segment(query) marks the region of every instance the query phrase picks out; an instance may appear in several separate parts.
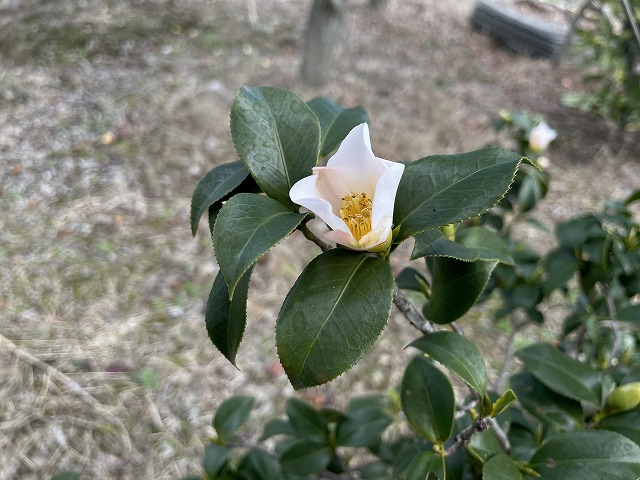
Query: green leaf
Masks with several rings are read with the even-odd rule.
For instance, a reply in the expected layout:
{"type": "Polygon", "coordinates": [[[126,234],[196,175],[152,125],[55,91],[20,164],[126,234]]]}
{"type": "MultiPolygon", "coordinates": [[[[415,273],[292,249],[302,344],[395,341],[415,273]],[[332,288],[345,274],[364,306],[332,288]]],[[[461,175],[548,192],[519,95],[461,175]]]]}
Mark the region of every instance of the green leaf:
{"type": "Polygon", "coordinates": [[[218,214],[213,231],[213,241],[219,266],[227,282],[230,298],[232,297],[236,286],[242,275],[255,263],[257,259],[271,248],[289,235],[300,223],[306,214],[294,213],[278,202],[265,196],[247,193],[241,193],[228,200],[218,214]]]}
{"type": "Polygon", "coordinates": [[[511,377],[510,381],[511,387],[515,392],[522,406],[530,413],[544,422],[560,430],[569,431],[579,429],[583,423],[583,413],[581,404],[577,401],[558,394],[546,387],[527,371],[511,377]]]}
{"type": "Polygon", "coordinates": [[[453,332],[441,331],[426,335],[413,341],[410,346],[417,348],[445,366],[464,381],[481,396],[485,396],[487,385],[487,374],[484,361],[476,346],[464,337],[453,332]]]}
{"type": "Polygon", "coordinates": [[[499,454],[493,456],[486,461],[483,467],[482,474],[482,480],[521,480],[522,476],[519,471],[517,466],[511,458],[504,454],[499,454]]]}
{"type": "Polygon", "coordinates": [[[405,480],[432,480],[433,477],[427,476],[431,474],[436,477],[437,480],[444,480],[446,468],[444,461],[444,457],[433,452],[426,451],[419,454],[411,461],[405,472],[405,480]]]}
{"type": "Polygon", "coordinates": [[[635,408],[635,409],[613,415],[608,416],[601,420],[595,427],[598,429],[614,431],[625,436],[640,446],[640,407],[635,408]]]}
{"type": "Polygon", "coordinates": [[[401,393],[402,409],[415,432],[434,443],[444,443],[451,435],[454,419],[455,400],[452,387],[445,375],[428,360],[420,356],[415,356],[405,370],[401,386],[401,393]]]}
{"type": "Polygon", "coordinates": [[[441,239],[445,238],[440,230],[436,228],[437,229],[427,230],[416,235],[415,236],[415,242],[413,251],[410,259],[418,258],[425,255],[420,255],[422,251],[427,251],[434,243],[441,239]]]}
{"type": "Polygon", "coordinates": [[[238,468],[249,480],[281,480],[283,477],[280,465],[276,459],[269,453],[257,447],[253,447],[249,451],[240,461],[238,468]]]}
{"type": "Polygon", "coordinates": [[[311,174],[318,156],[320,137],[320,126],[314,112],[299,98],[289,91],[270,87],[262,87],[254,88],[245,86],[239,90],[234,100],[231,112],[231,130],[233,142],[241,159],[264,192],[274,199],[288,206],[293,205],[289,197],[290,188],[299,180],[311,174]]]}
{"type": "Polygon", "coordinates": [[[81,473],[77,472],[63,472],[54,476],[51,480],[80,480],[81,478],[81,473]]]}
{"type": "Polygon", "coordinates": [[[483,290],[498,261],[484,261],[466,262],[455,259],[443,257],[432,257],[429,264],[432,275],[431,296],[429,302],[424,305],[423,312],[426,318],[438,324],[446,324],[456,320],[464,315],[476,302],[483,290]]]}
{"type": "Polygon", "coordinates": [[[375,406],[364,406],[364,407],[350,411],[347,416],[342,422],[338,423],[336,434],[336,443],[338,446],[361,447],[365,447],[373,445],[379,441],[382,434],[392,422],[391,416],[386,411],[379,407],[375,406]]]}
{"type": "Polygon", "coordinates": [[[416,270],[410,267],[405,267],[400,273],[397,277],[396,281],[398,288],[412,290],[424,293],[426,287],[428,287],[428,282],[422,274],[416,270]]]}
{"type": "Polygon", "coordinates": [[[381,462],[375,462],[363,466],[360,470],[360,473],[362,480],[392,480],[392,477],[390,475],[388,466],[381,462]]]}
{"type": "Polygon", "coordinates": [[[200,180],[193,193],[191,204],[191,226],[192,234],[195,236],[198,226],[201,217],[208,208],[224,199],[228,194],[241,185],[244,180],[249,176],[249,172],[241,161],[233,162],[217,166],[211,170],[200,180]]]}
{"type": "Polygon", "coordinates": [[[235,366],[236,357],[243,335],[246,323],[246,309],[249,285],[252,269],[251,267],[241,278],[236,288],[235,294],[230,301],[225,279],[219,270],[208,298],[205,314],[205,323],[207,332],[214,346],[235,366]]]}
{"type": "Polygon", "coordinates": [[[321,128],[320,157],[324,157],[333,151],[353,128],[363,123],[368,123],[369,119],[368,115],[364,109],[360,107],[350,108],[346,109],[330,98],[326,97],[317,97],[308,102],[308,105],[318,118],[321,128]]]}
{"type": "Polygon", "coordinates": [[[538,343],[520,350],[515,354],[539,381],[555,392],[570,398],[587,402],[599,407],[601,402],[600,385],[600,374],[589,366],[570,357],[548,344],[544,343],[538,343]]]}
{"type": "Polygon", "coordinates": [[[492,408],[490,415],[495,418],[499,415],[504,411],[518,399],[515,393],[510,389],[509,389],[502,395],[493,403],[492,408]]]}
{"type": "Polygon", "coordinates": [[[286,411],[291,424],[300,437],[312,442],[326,444],[328,435],[328,424],[325,418],[309,404],[293,397],[287,401],[286,411]]]}
{"type": "Polygon", "coordinates": [[[514,264],[509,249],[504,240],[495,233],[483,227],[471,227],[457,230],[455,242],[442,236],[426,247],[422,244],[425,232],[417,236],[414,249],[411,255],[411,259],[429,256],[438,256],[454,258],[462,261],[495,260],[505,264],[514,264]]]}
{"type": "Polygon", "coordinates": [[[465,154],[425,157],[408,165],[401,180],[396,198],[394,217],[394,224],[401,227],[396,241],[400,241],[431,228],[453,223],[481,214],[496,204],[505,194],[512,182],[522,157],[512,152],[499,148],[489,148],[465,154]]]}
{"type": "Polygon", "coordinates": [[[316,473],[324,469],[329,463],[332,457],[332,451],[328,446],[315,443],[303,439],[292,443],[286,450],[281,453],[280,461],[282,468],[285,473],[300,475],[304,475],[316,473]]]}
{"type": "Polygon", "coordinates": [[[566,480],[570,479],[591,480],[635,480],[640,474],[640,447],[624,436],[610,431],[602,430],[564,433],[553,437],[539,448],[530,460],[530,466],[546,480],[566,480]]]}
{"type": "Polygon", "coordinates": [[[495,435],[494,431],[490,429],[476,434],[473,436],[467,445],[468,449],[472,451],[476,455],[484,462],[485,462],[491,457],[497,454],[504,453],[495,435]]]}
{"type": "Polygon", "coordinates": [[[251,409],[254,403],[254,398],[247,396],[233,396],[222,403],[217,410],[213,420],[213,425],[220,438],[224,440],[231,439],[238,428],[244,424],[249,417],[251,409]]]}
{"type": "Polygon", "coordinates": [[[602,238],[606,236],[598,219],[594,216],[589,215],[577,218],[561,223],[556,226],[556,235],[562,247],[566,247],[571,249],[576,248],[581,248],[589,238],[602,238]]]}
{"type": "Polygon", "coordinates": [[[394,288],[394,282],[390,266],[386,261],[368,254],[338,249],[333,249],[315,258],[304,270],[288,294],[277,319],[276,340],[280,360],[293,386],[297,389],[321,384],[331,380],[350,368],[373,344],[385,326],[391,310],[394,288]]]}
{"type": "Polygon", "coordinates": [[[640,323],[640,305],[628,305],[617,308],[616,313],[616,319],[620,321],[628,321],[638,323],[640,323]]]}
{"type": "Polygon", "coordinates": [[[263,441],[276,435],[287,435],[292,436],[297,434],[295,429],[288,420],[280,418],[270,420],[264,427],[263,435],[261,436],[260,441],[263,441]]]}
{"type": "Polygon", "coordinates": [[[549,253],[544,259],[543,264],[546,271],[546,277],[543,282],[543,292],[548,296],[552,291],[565,285],[572,278],[579,267],[579,261],[574,254],[569,251],[563,249],[549,253]]]}
{"type": "Polygon", "coordinates": [[[205,472],[210,478],[216,479],[226,464],[230,456],[231,449],[225,446],[213,443],[211,443],[206,447],[203,464],[205,472]]]}

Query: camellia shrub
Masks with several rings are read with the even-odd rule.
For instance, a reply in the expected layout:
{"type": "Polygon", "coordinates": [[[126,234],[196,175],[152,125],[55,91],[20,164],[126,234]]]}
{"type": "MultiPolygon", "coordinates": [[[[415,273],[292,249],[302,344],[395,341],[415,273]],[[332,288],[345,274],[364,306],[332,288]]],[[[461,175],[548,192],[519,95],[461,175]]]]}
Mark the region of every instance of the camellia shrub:
{"type": "MultiPolygon", "coordinates": [[[[596,214],[557,226],[558,247],[544,257],[511,239],[508,231],[482,219],[491,208],[493,217],[529,211],[542,196],[507,196],[514,179],[526,179],[521,169],[538,172],[537,165],[517,153],[495,147],[454,155],[436,155],[402,163],[375,157],[370,143],[367,114],[360,108],[345,108],[324,96],[306,103],[289,91],[266,87],[242,87],[236,95],[231,112],[231,134],[240,160],[215,167],[198,183],[192,199],[191,226],[194,235],[206,213],[219,269],[208,297],[205,319],[207,333],[219,352],[235,365],[246,322],[250,279],[258,258],[298,229],[318,248],[318,255],[306,265],[286,297],[278,314],[275,333],[279,361],[295,390],[327,383],[354,366],[377,340],[395,306],[417,335],[408,347],[416,353],[406,366],[401,384],[387,394],[348,399],[346,410],[316,408],[293,397],[287,402],[285,416],[266,423],[260,443],[246,442],[239,430],[251,415],[252,397],[233,396],[219,406],[212,422],[218,435],[205,448],[203,470],[205,479],[465,479],[634,480],[640,476],[640,365],[637,349],[640,281],[639,225],[628,208],[640,194],[596,214]],[[458,325],[487,287],[505,302],[500,315],[519,314],[517,323],[545,321],[537,305],[555,291],[565,295],[569,313],[557,342],[532,344],[515,352],[523,369],[508,379],[503,375],[490,385],[483,355],[458,325]],[[394,279],[392,266],[398,245],[411,238],[416,268],[406,268],[394,279]],[[467,387],[457,399],[449,376],[457,376],[467,387]],[[518,206],[524,197],[528,208],[518,206]]],[[[529,129],[527,148],[542,151],[544,147],[529,129]]]]}
{"type": "Polygon", "coordinates": [[[592,111],[602,116],[619,122],[631,130],[637,131],[640,127],[640,26],[640,0],[603,0],[598,2],[591,2],[597,7],[596,12],[586,21],[578,22],[579,27],[576,31],[576,42],[575,49],[585,69],[583,77],[584,91],[568,93],[563,99],[563,104],[587,111],[592,111]]]}

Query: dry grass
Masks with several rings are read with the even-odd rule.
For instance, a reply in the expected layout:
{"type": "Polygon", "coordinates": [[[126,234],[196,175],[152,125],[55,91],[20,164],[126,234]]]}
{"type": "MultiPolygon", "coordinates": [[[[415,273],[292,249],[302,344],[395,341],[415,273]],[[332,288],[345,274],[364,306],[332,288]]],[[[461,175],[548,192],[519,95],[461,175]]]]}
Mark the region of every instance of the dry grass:
{"type": "MultiPolygon", "coordinates": [[[[280,303],[306,261],[317,252],[296,235],[262,259],[251,282],[248,330],[240,352],[238,372],[214,351],[205,334],[201,311],[217,269],[205,224],[194,240],[188,232],[189,197],[199,177],[215,164],[235,159],[228,132],[228,109],[236,88],[243,83],[277,85],[293,89],[306,99],[325,93],[348,105],[363,104],[371,114],[374,150],[382,157],[398,160],[475,149],[495,139],[488,121],[502,108],[521,108],[545,113],[562,137],[552,155],[552,192],[538,213],[546,225],[598,205],[605,194],[620,197],[640,186],[638,137],[619,133],[605,122],[558,107],[562,80],[577,82],[576,72],[568,65],[555,72],[546,61],[514,57],[471,30],[467,22],[471,2],[392,1],[386,13],[373,14],[358,6],[349,14],[347,32],[336,63],[335,80],[323,90],[306,89],[295,80],[301,32],[306,11],[283,0],[270,0],[251,25],[244,0],[145,0],[115,3],[107,10],[101,1],[22,1],[3,0],[0,8],[0,229],[0,479],[42,479],[64,469],[82,470],[88,478],[163,479],[197,473],[213,410],[225,398],[237,392],[258,395],[256,412],[259,419],[274,414],[292,391],[278,367],[272,330],[280,303]]],[[[369,355],[351,371],[329,385],[305,393],[310,400],[340,403],[344,394],[394,386],[407,353],[400,350],[415,334],[396,316],[369,355]]],[[[474,315],[466,324],[481,336],[490,332],[489,322],[474,315]]],[[[527,231],[534,243],[547,241],[527,231]]]]}

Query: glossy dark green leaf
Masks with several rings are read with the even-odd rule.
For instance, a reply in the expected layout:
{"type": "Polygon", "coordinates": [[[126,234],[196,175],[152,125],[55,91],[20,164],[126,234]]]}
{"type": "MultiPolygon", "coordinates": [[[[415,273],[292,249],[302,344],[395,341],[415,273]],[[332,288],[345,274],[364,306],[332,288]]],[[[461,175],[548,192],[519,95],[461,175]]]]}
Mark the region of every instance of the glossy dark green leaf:
{"type": "Polygon", "coordinates": [[[546,272],[546,276],[543,282],[543,288],[545,295],[549,295],[552,291],[565,285],[575,274],[579,267],[579,261],[573,253],[567,250],[564,249],[550,252],[544,259],[543,264],[546,272]]]}
{"type": "Polygon", "coordinates": [[[581,248],[587,240],[594,238],[602,238],[606,236],[598,219],[594,216],[589,215],[577,218],[561,223],[556,226],[556,235],[562,247],[575,248],[581,248]]]}
{"type": "Polygon", "coordinates": [[[424,293],[426,287],[428,287],[428,282],[422,274],[416,270],[410,267],[405,267],[400,273],[397,277],[396,281],[398,288],[416,291],[424,293]]]}
{"type": "Polygon", "coordinates": [[[401,386],[401,395],[402,409],[409,423],[415,432],[434,443],[445,442],[451,434],[454,418],[455,400],[452,387],[445,375],[428,360],[421,356],[415,356],[405,370],[401,386]]]}
{"type": "Polygon", "coordinates": [[[580,402],[558,394],[547,388],[531,374],[526,371],[512,376],[510,382],[511,386],[523,407],[530,413],[544,422],[560,430],[569,431],[579,429],[583,423],[583,412],[580,402]]]}
{"type": "Polygon", "coordinates": [[[193,193],[191,204],[191,212],[190,217],[192,234],[195,236],[201,216],[211,206],[225,198],[228,194],[241,185],[244,180],[249,176],[249,172],[241,161],[233,162],[217,166],[211,170],[200,180],[193,193]]]}
{"type": "Polygon", "coordinates": [[[226,282],[221,272],[218,272],[208,298],[205,314],[205,323],[207,332],[212,342],[216,347],[232,364],[236,366],[236,357],[243,335],[246,323],[246,309],[249,285],[252,269],[251,267],[241,278],[236,288],[235,294],[230,301],[226,282]]]}
{"type": "Polygon", "coordinates": [[[444,237],[441,231],[437,228],[433,229],[427,230],[419,234],[415,235],[415,242],[414,247],[411,258],[416,258],[420,257],[419,253],[427,250],[436,242],[444,237]]]}
{"type": "Polygon", "coordinates": [[[495,260],[505,264],[512,264],[513,262],[509,249],[504,240],[495,233],[483,227],[470,227],[472,228],[459,229],[456,233],[454,242],[441,235],[437,240],[426,247],[423,247],[418,239],[425,234],[419,234],[416,238],[416,243],[410,259],[414,259],[426,256],[440,256],[453,258],[464,261],[487,260],[495,260]]]}
{"type": "Polygon", "coordinates": [[[429,265],[432,276],[431,293],[430,301],[423,306],[423,313],[427,319],[439,324],[446,324],[456,320],[464,315],[476,302],[483,290],[498,261],[483,261],[467,262],[445,257],[431,257],[429,265]]]}
{"type": "Polygon", "coordinates": [[[296,435],[297,431],[295,429],[288,420],[279,418],[277,419],[272,419],[265,425],[263,433],[260,440],[263,441],[276,435],[287,435],[291,436],[296,435]]]}
{"type": "Polygon", "coordinates": [[[394,281],[389,264],[381,258],[341,249],[333,249],[318,256],[305,268],[287,296],[277,319],[276,340],[280,360],[293,386],[297,389],[321,384],[331,380],[350,368],[371,347],[386,325],[391,310],[394,288],[394,281]]]}
{"type": "Polygon", "coordinates": [[[205,451],[203,463],[205,473],[211,478],[216,478],[225,466],[231,454],[231,449],[222,445],[211,443],[206,447],[205,451]]]}
{"type": "Polygon", "coordinates": [[[242,472],[248,480],[282,480],[283,476],[278,460],[269,453],[257,447],[253,447],[249,451],[239,462],[238,470],[242,472]]]}
{"type": "Polygon", "coordinates": [[[547,343],[538,343],[520,350],[515,355],[520,359],[536,378],[548,388],[559,394],[575,400],[582,400],[598,407],[601,403],[600,384],[600,374],[589,366],[570,357],[547,343]]]}
{"type": "Polygon", "coordinates": [[[419,454],[411,461],[405,472],[405,480],[444,480],[446,469],[443,456],[432,452],[427,451],[419,454]],[[431,478],[428,474],[432,474],[431,478]]]}
{"type": "Polygon", "coordinates": [[[640,476],[640,447],[627,438],[615,432],[601,430],[595,431],[571,432],[555,436],[541,446],[530,460],[530,466],[546,480],[566,480],[570,479],[591,480],[634,480],[640,476]]]}
{"type": "Polygon", "coordinates": [[[254,403],[254,398],[247,396],[233,396],[222,403],[217,410],[213,420],[213,425],[221,439],[226,440],[232,438],[236,430],[245,423],[249,416],[254,403]]]}
{"type": "Polygon", "coordinates": [[[541,199],[545,197],[548,189],[548,175],[531,165],[521,165],[521,171],[524,175],[519,186],[517,200],[521,212],[526,212],[534,208],[541,199]]]}
{"type": "Polygon", "coordinates": [[[299,180],[311,174],[317,160],[320,138],[320,126],[314,112],[297,96],[286,90],[269,87],[254,88],[245,86],[239,90],[234,100],[231,112],[231,130],[233,142],[241,159],[264,192],[271,197],[286,205],[293,206],[288,194],[291,187],[299,180]]]}
{"type": "Polygon", "coordinates": [[[485,212],[497,203],[509,188],[522,158],[516,154],[500,148],[489,148],[464,154],[426,157],[409,164],[406,168],[397,192],[393,224],[401,226],[397,240],[401,240],[435,227],[458,222],[485,212]]]}
{"type": "Polygon", "coordinates": [[[482,396],[486,393],[487,383],[487,374],[484,361],[476,346],[464,337],[453,332],[441,331],[418,338],[410,344],[446,367],[459,377],[482,396]]]}
{"type": "Polygon", "coordinates": [[[482,480],[521,480],[522,476],[517,466],[511,458],[505,454],[499,454],[493,456],[486,461],[483,467],[482,474],[482,480]]]}
{"type": "Polygon", "coordinates": [[[504,453],[498,441],[493,430],[490,429],[475,434],[471,439],[467,445],[468,449],[485,462],[494,455],[504,453]]]}
{"type": "Polygon", "coordinates": [[[375,462],[363,466],[360,470],[360,475],[363,480],[393,480],[389,472],[389,467],[381,462],[375,462]]]}
{"type": "Polygon", "coordinates": [[[286,412],[289,418],[289,421],[300,437],[304,438],[309,441],[319,443],[326,443],[328,435],[328,424],[325,418],[309,404],[293,397],[287,401],[286,412]]]}
{"type": "Polygon", "coordinates": [[[331,449],[327,446],[308,441],[303,439],[293,443],[284,451],[280,454],[280,463],[284,472],[299,475],[304,475],[316,473],[321,471],[330,463],[332,456],[331,449]]]}
{"type": "Polygon", "coordinates": [[[294,213],[278,202],[268,197],[249,193],[241,193],[228,200],[218,214],[213,231],[213,241],[218,263],[227,283],[230,297],[232,297],[236,286],[242,275],[255,263],[258,258],[290,234],[300,223],[306,214],[294,213]]]}
{"type": "Polygon", "coordinates": [[[596,426],[598,429],[614,431],[625,436],[640,446],[640,407],[636,407],[635,409],[613,415],[608,416],[601,420],[596,426]]]}
{"type": "Polygon", "coordinates": [[[631,322],[640,323],[640,305],[628,305],[621,307],[617,308],[616,312],[616,316],[617,320],[622,321],[627,321],[631,322]]]}
{"type": "Polygon", "coordinates": [[[361,447],[366,447],[374,444],[380,441],[380,437],[384,431],[392,422],[392,418],[386,411],[379,407],[375,406],[366,406],[361,408],[352,410],[342,422],[338,423],[336,433],[336,443],[338,446],[361,447]]]}
{"type": "Polygon", "coordinates": [[[360,107],[346,108],[346,109],[330,98],[326,97],[317,97],[307,103],[317,116],[321,127],[321,135],[320,156],[324,157],[333,151],[353,128],[363,123],[369,123],[369,117],[365,110],[360,107]]]}

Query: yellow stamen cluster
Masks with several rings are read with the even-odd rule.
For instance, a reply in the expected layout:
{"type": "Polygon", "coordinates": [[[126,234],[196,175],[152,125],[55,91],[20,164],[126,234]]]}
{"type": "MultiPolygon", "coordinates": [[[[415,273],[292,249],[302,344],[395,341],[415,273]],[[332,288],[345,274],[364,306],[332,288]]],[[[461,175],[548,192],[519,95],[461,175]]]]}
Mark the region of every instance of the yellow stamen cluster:
{"type": "Polygon", "coordinates": [[[340,216],[347,225],[354,237],[358,241],[365,235],[371,231],[372,199],[368,198],[366,193],[357,194],[351,191],[351,194],[342,198],[343,202],[340,209],[340,216]]]}

